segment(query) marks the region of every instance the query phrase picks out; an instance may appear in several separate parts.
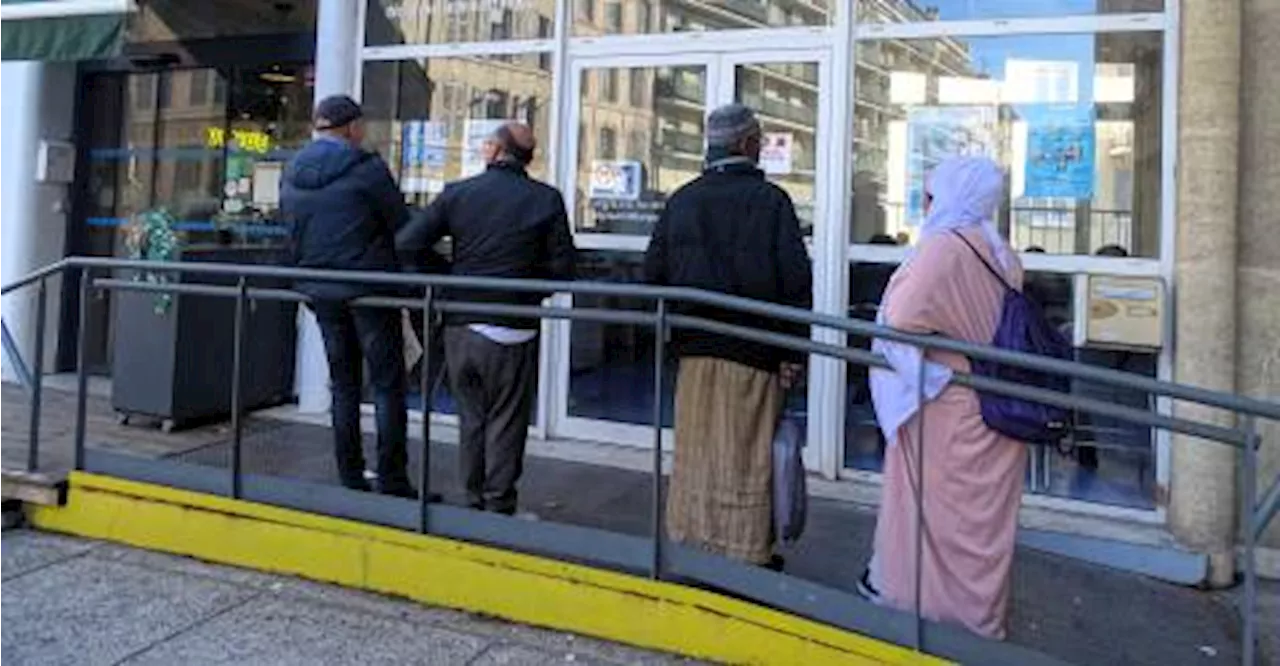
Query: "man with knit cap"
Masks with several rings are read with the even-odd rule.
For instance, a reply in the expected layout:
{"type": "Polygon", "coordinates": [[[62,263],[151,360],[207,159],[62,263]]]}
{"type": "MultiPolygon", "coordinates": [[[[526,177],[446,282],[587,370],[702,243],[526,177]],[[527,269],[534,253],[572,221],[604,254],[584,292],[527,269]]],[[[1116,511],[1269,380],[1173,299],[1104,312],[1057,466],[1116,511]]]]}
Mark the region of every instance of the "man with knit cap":
{"type": "MultiPolygon", "coordinates": [[[[772,554],[771,443],[783,403],[783,395],[804,356],[764,344],[688,329],[673,332],[672,349],[679,359],[675,414],[675,461],[666,513],[668,536],[675,541],[751,563],[777,567],[781,561],[772,554]]],[[[791,198],[784,190],[766,180],[758,165],[763,131],[752,109],[735,103],[715,110],[706,119],[707,150],[705,172],[671,196],[654,230],[645,259],[646,280],[653,284],[693,287],[782,304],[807,308],[811,300],[811,265],[791,198]]],[[[751,327],[761,327],[760,316],[695,305],[675,306],[677,313],[751,327]]],[[[763,323],[775,331],[807,336],[807,328],[776,321],[763,323]]]]}
{"type": "MultiPolygon", "coordinates": [[[[364,137],[363,114],[359,105],[347,95],[334,95],[319,101],[314,112],[315,140],[303,148],[286,166],[281,189],[281,207],[291,230],[292,264],[303,268],[368,271],[399,271],[394,234],[410,218],[403,197],[383,159],[361,147],[364,137]]],[[[339,481],[349,489],[367,491],[372,489],[364,476],[365,462],[361,444],[360,409],[366,362],[376,410],[377,436],[377,491],[406,499],[418,496],[406,473],[407,409],[401,314],[389,309],[351,307],[349,301],[363,296],[396,295],[395,289],[377,285],[301,280],[294,287],[310,298],[324,342],[329,369],[332,398],[332,424],[339,481]]]]}

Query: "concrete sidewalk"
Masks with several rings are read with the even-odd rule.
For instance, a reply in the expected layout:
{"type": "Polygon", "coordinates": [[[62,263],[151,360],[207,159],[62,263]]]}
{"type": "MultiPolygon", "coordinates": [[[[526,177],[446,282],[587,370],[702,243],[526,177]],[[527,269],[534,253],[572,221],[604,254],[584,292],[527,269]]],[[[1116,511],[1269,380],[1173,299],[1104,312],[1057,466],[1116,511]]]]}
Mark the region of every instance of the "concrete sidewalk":
{"type": "Polygon", "coordinates": [[[312,666],[326,664],[429,664],[437,666],[549,666],[553,664],[650,665],[694,663],[677,657],[648,652],[554,631],[542,630],[356,591],[85,540],[14,529],[5,532],[0,542],[3,559],[3,661],[8,664],[145,665],[259,664],[312,666]]]}

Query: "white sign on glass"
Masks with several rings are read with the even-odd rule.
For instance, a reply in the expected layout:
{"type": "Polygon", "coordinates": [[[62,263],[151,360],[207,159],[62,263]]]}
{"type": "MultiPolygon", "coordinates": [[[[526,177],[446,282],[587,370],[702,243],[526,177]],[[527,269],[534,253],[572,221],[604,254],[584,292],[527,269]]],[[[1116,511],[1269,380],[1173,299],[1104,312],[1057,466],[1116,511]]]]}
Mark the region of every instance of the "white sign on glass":
{"type": "Polygon", "coordinates": [[[605,199],[634,201],[640,197],[642,165],[637,161],[594,160],[592,165],[589,187],[589,196],[594,199],[605,199]]]}
{"type": "Polygon", "coordinates": [[[767,132],[763,134],[759,164],[760,168],[767,174],[774,175],[786,175],[792,173],[793,169],[794,135],[788,132],[784,133],[773,133],[767,132]]]}
{"type": "Polygon", "coordinates": [[[505,119],[470,119],[465,122],[464,129],[464,143],[461,170],[463,179],[483,172],[486,167],[486,162],[483,152],[483,147],[486,140],[501,127],[512,121],[505,119]]]}

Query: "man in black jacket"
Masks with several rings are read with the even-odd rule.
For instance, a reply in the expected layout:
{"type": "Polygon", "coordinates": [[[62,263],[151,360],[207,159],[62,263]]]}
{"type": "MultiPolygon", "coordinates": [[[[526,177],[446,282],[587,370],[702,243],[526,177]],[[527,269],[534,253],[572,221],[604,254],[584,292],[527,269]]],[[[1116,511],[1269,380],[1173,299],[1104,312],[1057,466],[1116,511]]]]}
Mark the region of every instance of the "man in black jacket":
{"type": "MultiPolygon", "coordinates": [[[[574,278],[574,247],[561,192],[529,177],[526,170],[534,155],[535,140],[529,127],[513,122],[498,129],[485,143],[486,172],[449,186],[396,238],[402,256],[416,256],[445,236],[452,236],[452,273],[456,275],[537,279],[570,280],[574,278]]],[[[455,314],[446,318],[445,349],[449,382],[458,406],[461,430],[460,467],[469,507],[508,514],[514,513],[517,502],[516,484],[522,472],[523,457],[537,386],[539,320],[535,318],[455,314]]],[[[512,291],[449,289],[441,297],[459,301],[537,306],[547,294],[512,291]]]]}
{"type": "MultiPolygon", "coordinates": [[[[360,149],[364,134],[361,108],[347,96],[332,96],[318,103],[313,119],[317,138],[301,150],[287,166],[282,183],[281,209],[290,225],[294,265],[305,268],[372,271],[399,271],[395,248],[395,231],[407,221],[409,212],[386,164],[377,155],[360,149]]],[[[367,360],[374,390],[378,432],[377,461],[378,491],[396,496],[416,497],[406,472],[407,409],[401,314],[391,309],[351,308],[347,302],[360,296],[395,294],[394,288],[352,283],[299,281],[295,289],[310,297],[324,339],[332,392],[332,418],[338,473],[343,486],[359,490],[371,490],[364,476],[365,463],[361,445],[360,405],[363,386],[362,357],[367,360]]]]}
{"type": "MultiPolygon", "coordinates": [[[[673,335],[673,351],[679,358],[675,414],[675,461],[667,509],[667,531],[671,539],[746,562],[779,566],[771,551],[771,443],[783,402],[783,393],[803,357],[768,345],[690,329],[678,329],[673,335]]],[[[671,196],[655,228],[645,258],[646,280],[655,284],[694,287],[769,302],[804,307],[811,301],[811,266],[792,201],[784,190],[767,181],[757,165],[763,133],[753,111],[741,105],[730,105],[714,111],[707,119],[708,156],[704,173],[671,196]]],[[[808,328],[719,308],[681,305],[676,312],[753,328],[761,327],[806,336],[808,328]]]]}

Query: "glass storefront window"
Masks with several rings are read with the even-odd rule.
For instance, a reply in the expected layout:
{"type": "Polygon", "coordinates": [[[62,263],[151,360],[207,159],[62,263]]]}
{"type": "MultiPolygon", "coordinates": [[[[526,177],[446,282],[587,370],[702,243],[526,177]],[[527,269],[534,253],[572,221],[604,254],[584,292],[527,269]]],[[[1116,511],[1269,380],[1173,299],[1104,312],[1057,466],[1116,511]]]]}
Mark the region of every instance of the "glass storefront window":
{"type": "MultiPolygon", "coordinates": [[[[122,230],[137,214],[162,209],[173,215],[182,260],[265,261],[275,264],[288,232],[279,217],[279,176],[292,153],[310,139],[312,98],[309,63],[287,62],[258,66],[186,67],[158,71],[96,72],[83,77],[84,98],[93,102],[82,109],[78,132],[86,153],[86,182],[78,202],[76,223],[85,225],[70,240],[77,254],[114,257],[128,253],[122,230]]],[[[113,351],[111,319],[118,295],[105,295],[90,302],[87,317],[88,365],[95,372],[110,370],[113,351]]]]}
{"type": "Polygon", "coordinates": [[[589,69],[582,71],[577,179],[574,218],[578,232],[649,236],[669,194],[701,173],[704,149],[704,122],[707,81],[705,66],[641,67],[589,69]],[[631,91],[625,96],[617,94],[621,86],[631,91]],[[628,79],[626,86],[617,85],[620,78],[628,79]]]}
{"type": "Polygon", "coordinates": [[[792,198],[805,236],[812,236],[815,221],[817,133],[819,106],[819,74],[816,62],[738,64],[735,69],[735,101],[755,110],[761,122],[765,141],[776,145],[766,147],[772,154],[783,155],[784,159],[762,159],[762,164],[771,180],[783,188],[792,198]]]}
{"type": "Polygon", "coordinates": [[[518,121],[530,124],[539,142],[530,171],[531,176],[547,181],[546,156],[554,148],[548,145],[552,96],[552,74],[537,54],[442,58],[365,63],[363,81],[368,147],[378,151],[389,164],[409,202],[423,206],[448,183],[481,172],[484,166],[480,152],[484,139],[504,122],[518,121]]]}
{"type": "MultiPolygon", "coordinates": [[[[654,371],[654,333],[653,327],[578,321],[571,324],[568,411],[570,417],[591,419],[645,426],[653,423],[654,371]]],[[[643,281],[643,252],[606,250],[602,251],[578,251],[578,279],[590,281],[636,283],[643,281]]],[[[605,296],[580,295],[575,297],[574,307],[653,311],[653,301],[605,296]]],[[[675,388],[679,363],[667,347],[662,391],[664,427],[673,427],[675,388]]],[[[790,388],[785,397],[787,411],[803,423],[807,417],[807,385],[802,383],[790,388]]]]}
{"type": "Polygon", "coordinates": [[[835,3],[828,0],[812,0],[805,2],[777,0],[572,0],[573,6],[573,35],[580,36],[689,32],[831,25],[834,19],[835,3]]]}
{"type": "Polygon", "coordinates": [[[235,69],[229,79],[213,68],[178,69],[154,73],[134,73],[116,79],[123,95],[119,109],[124,121],[119,133],[94,131],[92,141],[106,143],[89,150],[89,164],[97,195],[89,223],[93,226],[120,226],[132,216],[151,209],[165,209],[175,217],[185,246],[234,243],[279,244],[284,234],[275,217],[278,196],[268,185],[292,153],[310,138],[311,91],[306,82],[309,65],[287,64],[235,69]]]}
{"type": "Polygon", "coordinates": [[[923,212],[923,186],[927,173],[941,156],[959,153],[986,154],[1008,168],[1008,198],[1000,213],[999,225],[1018,249],[1058,254],[1092,254],[1106,246],[1118,246],[1135,257],[1158,257],[1160,244],[1161,180],[1162,36],[1158,33],[1102,34],[861,41],[857,44],[852,243],[914,241],[923,212]]]}
{"type": "Polygon", "coordinates": [[[172,43],[200,40],[228,40],[240,37],[270,36],[284,42],[297,36],[313,43],[317,16],[318,0],[290,0],[277,2],[175,2],[167,1],[138,3],[136,11],[131,12],[125,39],[130,46],[142,47],[136,53],[157,53],[156,46],[162,47],[159,53],[170,52],[172,43]]]}
{"type": "MultiPolygon", "coordinates": [[[[1057,447],[1034,447],[1032,463],[1039,469],[1028,477],[1028,492],[1145,509],[1155,508],[1155,457],[1154,433],[1150,428],[1079,411],[1073,415],[1073,435],[1057,447]]],[[[844,467],[854,469],[881,472],[885,443],[875,420],[866,368],[851,365],[848,372],[844,467]]],[[[1053,273],[1029,272],[1024,287],[1027,294],[1041,303],[1049,320],[1070,336],[1073,319],[1073,276],[1053,273]]],[[[884,287],[896,265],[860,261],[850,267],[851,316],[873,322],[884,287]]],[[[1075,353],[1078,362],[1156,377],[1158,356],[1151,352],[1080,348],[1075,353]]],[[[1078,381],[1072,384],[1072,393],[1094,399],[1141,409],[1155,409],[1154,398],[1144,393],[1078,381]]],[[[852,339],[849,344],[866,349],[871,345],[867,339],[852,339]]]]}
{"type": "MultiPolygon", "coordinates": [[[[577,321],[571,324],[568,416],[650,426],[653,418],[654,372],[654,333],[652,327],[577,321]]],[[[582,280],[632,283],[643,282],[643,253],[628,251],[578,251],[578,278],[582,280]]],[[[575,307],[650,310],[655,306],[649,301],[615,297],[579,295],[574,300],[575,307]]],[[[664,372],[663,401],[663,425],[671,428],[677,363],[669,354],[664,372]]]]}
{"type": "Polygon", "coordinates": [[[366,22],[366,45],[373,46],[408,44],[435,44],[519,40],[543,40],[554,38],[555,0],[369,0],[366,22]]]}
{"type": "Polygon", "coordinates": [[[960,20],[1056,17],[1081,15],[1149,12],[1158,12],[1164,9],[1164,0],[930,0],[926,2],[912,2],[904,0],[854,0],[857,4],[857,20],[866,23],[903,23],[960,20]]]}
{"type": "MultiPolygon", "coordinates": [[[[535,178],[548,181],[549,124],[552,105],[552,75],[547,62],[537,53],[531,54],[365,62],[363,77],[363,100],[366,122],[366,147],[377,151],[386,160],[410,206],[426,206],[448,183],[480,173],[485,167],[480,151],[485,139],[504,122],[518,121],[530,124],[539,143],[528,172],[535,178]]],[[[441,385],[432,395],[432,410],[437,413],[457,413],[446,385],[441,385]]],[[[410,387],[418,387],[421,363],[411,369],[410,387]]],[[[415,390],[412,404],[422,404],[415,390]]],[[[433,353],[438,360],[443,350],[437,347],[433,353]]],[[[439,249],[447,253],[447,241],[439,249]]],[[[415,331],[422,323],[414,320],[415,331]]]]}

